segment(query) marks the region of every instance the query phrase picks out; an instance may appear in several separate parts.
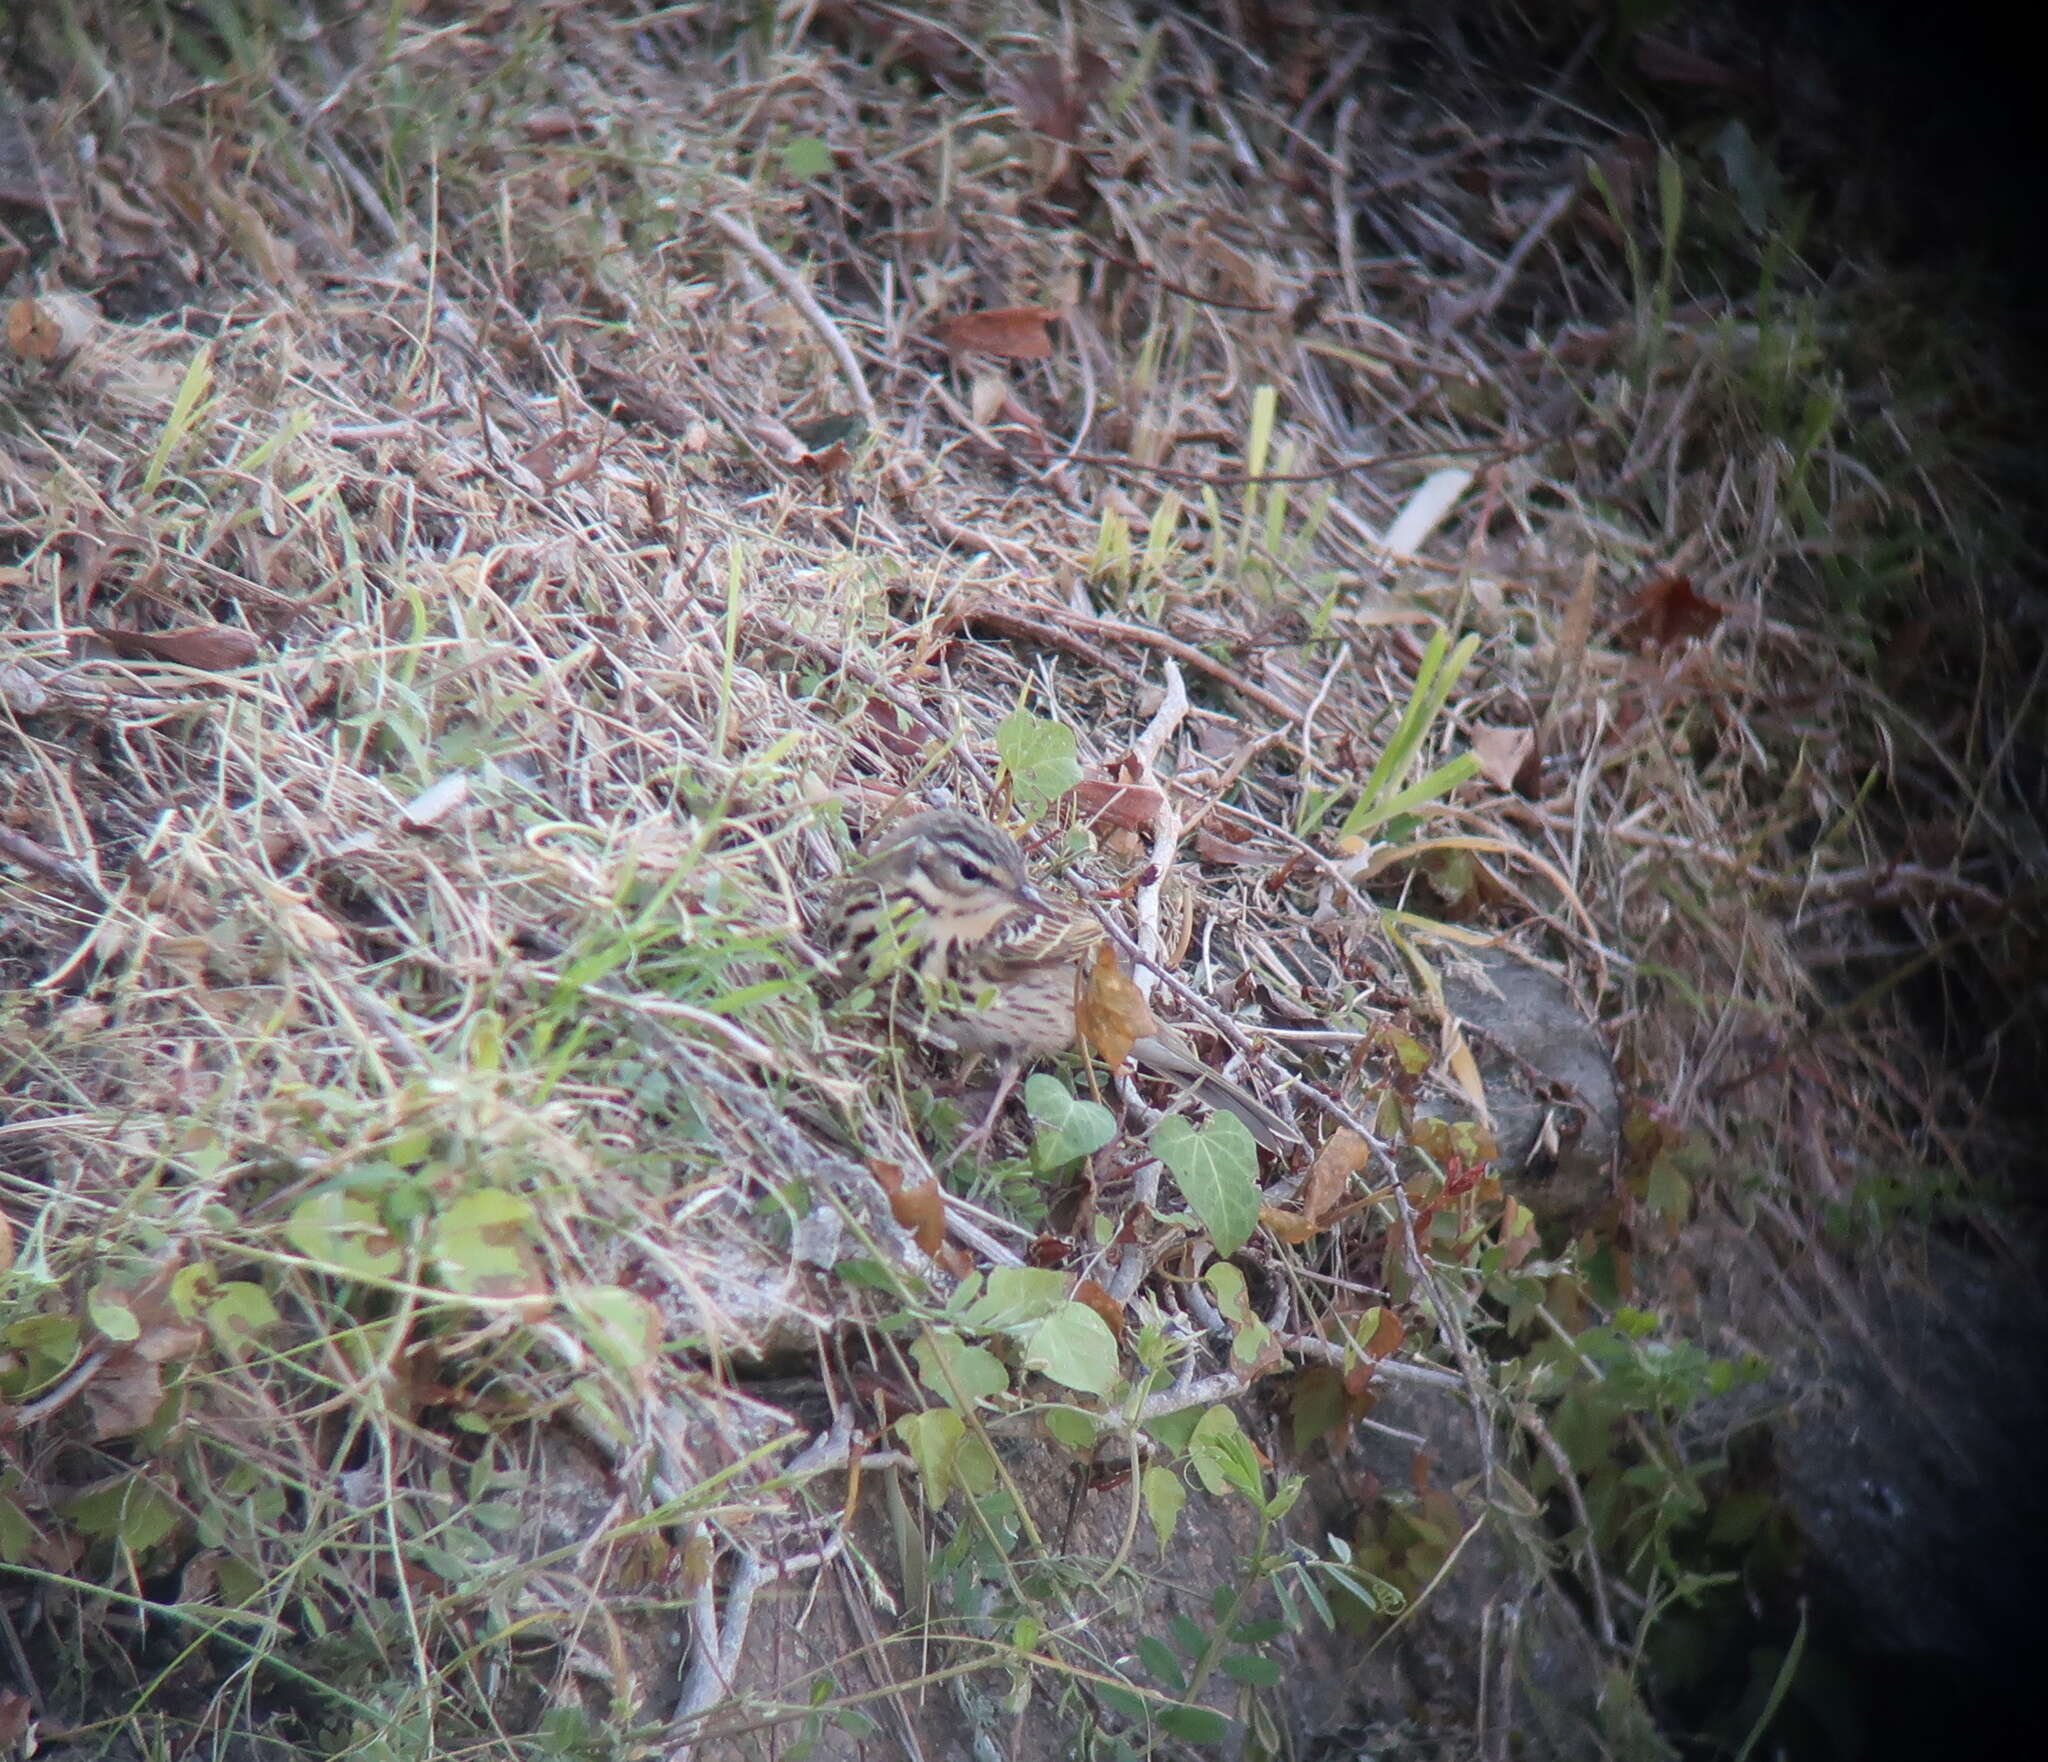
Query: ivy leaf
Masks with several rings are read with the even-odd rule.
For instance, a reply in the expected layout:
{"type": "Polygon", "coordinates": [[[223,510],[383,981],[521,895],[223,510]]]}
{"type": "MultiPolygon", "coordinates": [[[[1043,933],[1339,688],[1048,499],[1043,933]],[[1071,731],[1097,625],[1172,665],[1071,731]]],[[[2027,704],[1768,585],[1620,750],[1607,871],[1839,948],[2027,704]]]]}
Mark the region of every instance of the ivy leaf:
{"type": "Polygon", "coordinates": [[[1050,1171],[1087,1156],[1107,1144],[1116,1132],[1115,1116],[1099,1103],[1078,1098],[1057,1078],[1039,1072],[1026,1079],[1024,1098],[1027,1110],[1040,1127],[1034,1142],[1034,1157],[1042,1171],[1050,1171]]]}
{"type": "Polygon", "coordinates": [[[1073,729],[1019,709],[1006,718],[997,728],[997,750],[1011,783],[1012,796],[1026,813],[1034,816],[1073,788],[1083,775],[1076,756],[1077,742],[1073,729]]]}
{"type": "Polygon", "coordinates": [[[1258,1222],[1257,1148],[1248,1128],[1233,1113],[1218,1112],[1198,1131],[1182,1116],[1169,1115],[1152,1132],[1150,1147],[1173,1174],[1180,1192],[1208,1232],[1217,1255],[1228,1258],[1241,1250],[1250,1240],[1258,1222]]]}
{"type": "Polygon", "coordinates": [[[1090,1394],[1104,1395],[1117,1383],[1119,1353],[1115,1338],[1101,1316],[1085,1303],[1070,1300],[1037,1326],[1031,1333],[1025,1351],[1025,1364],[1066,1387],[1090,1394]]]}

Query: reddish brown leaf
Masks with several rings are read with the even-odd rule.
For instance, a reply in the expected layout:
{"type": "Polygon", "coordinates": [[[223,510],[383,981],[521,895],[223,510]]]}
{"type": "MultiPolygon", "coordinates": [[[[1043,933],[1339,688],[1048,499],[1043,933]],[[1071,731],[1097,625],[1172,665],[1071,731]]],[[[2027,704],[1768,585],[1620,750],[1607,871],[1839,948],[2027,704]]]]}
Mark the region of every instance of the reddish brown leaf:
{"type": "Polygon", "coordinates": [[[1041,307],[1011,307],[962,314],[943,322],[938,330],[942,343],[953,354],[981,353],[1006,359],[1048,359],[1053,351],[1047,327],[1060,316],[1057,309],[1041,307]]]}
{"type": "Polygon", "coordinates": [[[1106,1288],[1093,1279],[1080,1279],[1072,1293],[1073,1299],[1092,1309],[1103,1319],[1119,1342],[1124,1339],[1126,1324],[1125,1306],[1110,1294],[1106,1288]]]}
{"type": "Polygon", "coordinates": [[[1697,595],[1689,575],[1675,574],[1653,579],[1634,595],[1616,632],[1620,639],[1645,648],[1667,650],[1688,639],[1702,639],[1711,634],[1725,615],[1728,608],[1697,595]]]}
{"type": "MultiPolygon", "coordinates": [[[[28,1737],[35,1723],[33,1704],[26,1694],[14,1690],[0,1691],[0,1752],[10,1752],[28,1737]]],[[[32,1750],[24,1749],[24,1754],[33,1754],[32,1750]]]]}
{"type": "Polygon", "coordinates": [[[1164,800],[1163,792],[1150,786],[1085,777],[1071,792],[1086,824],[1104,823],[1133,832],[1148,833],[1153,829],[1164,800]]]}
{"type": "Polygon", "coordinates": [[[1082,51],[1071,71],[1059,55],[1050,54],[1030,58],[1004,88],[1023,121],[1034,131],[1070,146],[1076,143],[1087,112],[1114,77],[1110,63],[1091,51],[1082,51]]]}
{"type": "Polygon", "coordinates": [[[1348,1380],[1330,1365],[1305,1366],[1291,1381],[1289,1392],[1295,1449],[1302,1450],[1325,1437],[1341,1433],[1369,1414],[1379,1398],[1368,1386],[1351,1387],[1348,1380]]]}
{"type": "Polygon", "coordinates": [[[1068,1240],[1057,1234],[1041,1233],[1026,1250],[1024,1257],[1028,1265],[1045,1270],[1064,1266],[1070,1256],[1072,1245],[1068,1240]]]}
{"type": "Polygon", "coordinates": [[[1159,1024],[1133,980],[1119,968],[1113,950],[1105,943],[1099,947],[1077,1005],[1076,1024],[1081,1040],[1099,1055],[1113,1072],[1121,1067],[1137,1040],[1156,1031],[1159,1024]]]}
{"type": "Polygon", "coordinates": [[[583,131],[581,124],[573,112],[562,106],[545,106],[529,112],[521,125],[526,139],[535,143],[549,143],[573,138],[583,131]]]}
{"type": "Polygon", "coordinates": [[[260,641],[248,631],[233,627],[209,625],[187,627],[168,632],[147,632],[105,629],[99,634],[120,653],[142,656],[202,671],[224,671],[247,665],[261,654],[260,641]]]}

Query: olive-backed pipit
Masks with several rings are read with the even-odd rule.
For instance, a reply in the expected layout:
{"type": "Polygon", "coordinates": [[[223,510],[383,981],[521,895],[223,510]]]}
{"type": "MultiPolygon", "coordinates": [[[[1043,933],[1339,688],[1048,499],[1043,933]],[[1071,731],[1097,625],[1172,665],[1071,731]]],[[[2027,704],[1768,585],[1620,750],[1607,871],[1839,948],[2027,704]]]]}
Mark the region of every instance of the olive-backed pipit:
{"type": "MultiPolygon", "coordinates": [[[[826,910],[823,938],[843,955],[850,975],[868,977],[891,997],[890,1013],[898,1025],[925,1042],[1003,1061],[1004,1079],[998,1103],[1024,1064],[1061,1053],[1076,1043],[1080,984],[1104,937],[1094,920],[1062,911],[1031,883],[1016,841],[984,819],[961,811],[933,811],[914,814],[889,828],[850,871],[826,910]]],[[[1183,1036],[1157,1024],[1133,1044],[1130,1054],[1142,1067],[1185,1083],[1205,1103],[1230,1110],[1269,1148],[1300,1141],[1300,1134],[1262,1101],[1203,1063],[1183,1036]]]]}

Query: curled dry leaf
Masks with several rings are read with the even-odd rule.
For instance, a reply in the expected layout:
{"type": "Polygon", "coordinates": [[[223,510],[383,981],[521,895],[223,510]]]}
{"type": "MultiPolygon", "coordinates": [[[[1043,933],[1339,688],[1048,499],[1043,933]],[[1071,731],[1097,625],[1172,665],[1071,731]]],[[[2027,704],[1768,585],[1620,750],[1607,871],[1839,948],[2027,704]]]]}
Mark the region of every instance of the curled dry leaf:
{"type": "Polygon", "coordinates": [[[1317,1225],[1324,1223],[1347,1191],[1351,1176],[1366,1166],[1372,1154],[1371,1143],[1348,1127],[1340,1127],[1320,1148],[1310,1167],[1299,1195],[1299,1208],[1304,1217],[1317,1225]]]}
{"type": "Polygon", "coordinates": [[[1113,950],[1107,944],[1098,947],[1076,1008],[1077,1029],[1083,1042],[1106,1062],[1112,1072],[1120,1069],[1137,1040],[1157,1031],[1158,1024],[1144,996],[1130,976],[1118,966],[1113,950]]]}
{"type": "Polygon", "coordinates": [[[0,665],[0,702],[18,716],[31,716],[40,714],[50,702],[50,694],[27,668],[12,663],[0,665]]]}
{"type": "Polygon", "coordinates": [[[944,1243],[946,1230],[945,1196],[936,1179],[928,1175],[916,1182],[909,1181],[900,1165],[880,1159],[869,1159],[869,1169],[888,1197],[892,1215],[899,1226],[911,1233],[922,1253],[936,1257],[944,1243]]]}
{"type": "Polygon", "coordinates": [[[1060,316],[1057,309],[1041,307],[1012,307],[962,314],[945,321],[938,330],[942,343],[952,354],[980,353],[1010,359],[1047,359],[1053,353],[1048,326],[1060,316]]]}
{"type": "Polygon", "coordinates": [[[142,656],[203,671],[226,671],[249,664],[259,656],[262,647],[255,635],[236,627],[211,625],[187,627],[167,632],[145,632],[104,628],[99,634],[119,653],[142,656]]]}
{"type": "Polygon", "coordinates": [[[14,300],[8,309],[6,324],[7,345],[12,353],[25,360],[56,364],[70,360],[91,341],[104,324],[90,300],[70,293],[51,293],[14,300]]]}
{"type": "Polygon", "coordinates": [[[1533,729],[1478,726],[1470,729],[1468,735],[1471,750],[1478,760],[1482,775],[1501,790],[1522,791],[1524,770],[1535,751],[1535,735],[1533,729]]]}

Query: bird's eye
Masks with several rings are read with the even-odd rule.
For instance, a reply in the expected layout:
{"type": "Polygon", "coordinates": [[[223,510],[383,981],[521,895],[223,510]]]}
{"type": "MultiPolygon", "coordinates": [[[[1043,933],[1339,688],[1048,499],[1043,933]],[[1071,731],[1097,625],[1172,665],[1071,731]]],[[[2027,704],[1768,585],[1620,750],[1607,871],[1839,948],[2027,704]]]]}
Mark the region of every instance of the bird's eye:
{"type": "Polygon", "coordinates": [[[956,860],[956,867],[961,880],[969,885],[976,886],[986,885],[990,879],[988,871],[972,861],[956,860]]]}

